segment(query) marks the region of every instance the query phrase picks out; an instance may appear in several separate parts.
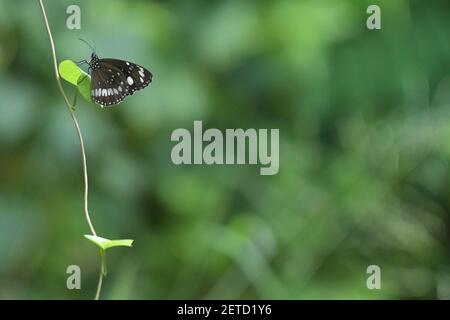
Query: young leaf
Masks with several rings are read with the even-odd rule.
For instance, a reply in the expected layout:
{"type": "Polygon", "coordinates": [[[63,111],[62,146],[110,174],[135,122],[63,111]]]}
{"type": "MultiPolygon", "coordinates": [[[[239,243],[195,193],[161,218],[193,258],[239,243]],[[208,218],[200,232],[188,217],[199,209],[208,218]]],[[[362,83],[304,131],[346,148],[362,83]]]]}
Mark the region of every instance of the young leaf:
{"type": "Polygon", "coordinates": [[[78,84],[78,90],[83,97],[83,98],[89,102],[90,102],[94,103],[91,98],[91,93],[90,95],[91,87],[91,80],[89,75],[80,75],[80,76],[77,82],[78,84]]]}
{"type": "Polygon", "coordinates": [[[90,76],[76,65],[73,61],[69,60],[65,60],[60,63],[58,68],[60,74],[63,79],[75,86],[77,86],[79,92],[83,97],[83,98],[89,102],[93,102],[90,93],[91,89],[91,85],[90,76]]]}
{"type": "Polygon", "coordinates": [[[84,235],[85,237],[86,238],[104,250],[114,247],[119,246],[123,246],[132,247],[133,240],[131,239],[127,239],[111,240],[97,236],[89,235],[84,235]]]}
{"type": "Polygon", "coordinates": [[[78,79],[79,81],[81,75],[86,75],[86,73],[77,66],[73,61],[69,60],[63,60],[59,65],[59,72],[62,78],[72,84],[76,86],[78,85],[78,79]]]}

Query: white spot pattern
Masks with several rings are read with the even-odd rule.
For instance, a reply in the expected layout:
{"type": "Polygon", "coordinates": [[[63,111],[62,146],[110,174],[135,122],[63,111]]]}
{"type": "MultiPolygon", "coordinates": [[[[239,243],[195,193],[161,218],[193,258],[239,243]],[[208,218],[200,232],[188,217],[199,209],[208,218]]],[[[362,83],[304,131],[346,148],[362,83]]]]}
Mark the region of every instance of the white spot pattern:
{"type": "Polygon", "coordinates": [[[135,92],[146,87],[152,80],[152,74],[142,67],[123,60],[123,66],[118,65],[117,61],[111,61],[114,59],[101,59],[99,63],[99,68],[104,68],[103,74],[96,77],[94,74],[93,79],[98,85],[96,89],[91,89],[91,95],[94,101],[103,107],[117,104],[124,100],[126,96],[131,95],[135,92]],[[106,88],[97,88],[103,84],[106,88]]]}

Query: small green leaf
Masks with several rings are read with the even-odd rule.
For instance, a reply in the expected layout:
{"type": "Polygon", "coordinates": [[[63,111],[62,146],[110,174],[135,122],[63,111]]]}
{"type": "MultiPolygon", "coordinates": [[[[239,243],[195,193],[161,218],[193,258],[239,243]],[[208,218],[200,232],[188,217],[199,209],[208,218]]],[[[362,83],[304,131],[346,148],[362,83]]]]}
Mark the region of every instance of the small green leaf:
{"type": "Polygon", "coordinates": [[[78,90],[85,100],[89,102],[93,102],[90,95],[91,87],[91,80],[89,75],[84,71],[77,66],[73,61],[69,60],[65,60],[60,63],[58,68],[61,77],[68,82],[75,86],[77,86],[78,90]]]}
{"type": "Polygon", "coordinates": [[[87,75],[84,71],[79,68],[73,61],[69,60],[63,60],[59,65],[59,72],[62,78],[72,84],[76,86],[78,85],[78,79],[79,81],[81,75],[87,75]]]}
{"type": "Polygon", "coordinates": [[[86,238],[98,246],[102,249],[105,250],[113,247],[122,246],[132,247],[132,244],[134,240],[128,239],[111,240],[97,236],[89,235],[84,235],[85,239],[86,238]]]}
{"type": "Polygon", "coordinates": [[[92,102],[90,91],[91,91],[91,83],[90,76],[88,75],[81,75],[78,80],[78,90],[85,100],[92,102]]]}

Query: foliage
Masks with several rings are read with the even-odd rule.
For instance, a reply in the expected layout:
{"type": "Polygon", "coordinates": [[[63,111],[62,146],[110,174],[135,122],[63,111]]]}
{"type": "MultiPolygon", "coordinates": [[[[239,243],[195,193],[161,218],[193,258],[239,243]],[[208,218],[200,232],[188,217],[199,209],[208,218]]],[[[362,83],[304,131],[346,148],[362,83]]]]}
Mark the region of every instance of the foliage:
{"type": "MultiPolygon", "coordinates": [[[[65,29],[66,9],[71,1],[47,1],[59,57],[76,61],[89,57],[91,51],[77,39],[81,37],[96,43],[98,56],[132,60],[149,68],[156,77],[147,89],[132,96],[116,108],[94,108],[85,100],[78,101],[77,110],[85,137],[90,169],[92,217],[97,230],[111,238],[134,237],[134,249],[108,253],[109,276],[104,285],[104,299],[222,298],[370,298],[450,298],[449,212],[450,110],[450,35],[449,2],[444,0],[422,1],[281,0],[255,1],[114,1],[103,7],[97,1],[77,0],[82,10],[82,30],[65,29]],[[175,166],[170,160],[170,133],[177,128],[191,129],[194,120],[203,120],[204,128],[280,128],[280,171],[275,177],[260,176],[257,166],[175,166]],[[367,5],[378,4],[382,7],[382,31],[368,31],[365,26],[367,5]],[[374,263],[382,267],[382,291],[366,289],[366,267],[374,263]]],[[[97,254],[87,242],[80,242],[80,232],[89,232],[82,215],[82,181],[80,177],[79,148],[52,76],[47,40],[35,1],[0,1],[0,266],[0,298],[92,298],[98,275],[97,254]],[[78,264],[82,270],[82,290],[68,291],[65,286],[67,265],[78,264]]]]}
{"type": "Polygon", "coordinates": [[[90,76],[76,65],[73,61],[69,60],[63,60],[59,65],[58,69],[60,74],[62,78],[73,85],[77,87],[78,91],[83,97],[87,102],[93,102],[90,94],[91,88],[90,90],[91,85],[90,76]]]}

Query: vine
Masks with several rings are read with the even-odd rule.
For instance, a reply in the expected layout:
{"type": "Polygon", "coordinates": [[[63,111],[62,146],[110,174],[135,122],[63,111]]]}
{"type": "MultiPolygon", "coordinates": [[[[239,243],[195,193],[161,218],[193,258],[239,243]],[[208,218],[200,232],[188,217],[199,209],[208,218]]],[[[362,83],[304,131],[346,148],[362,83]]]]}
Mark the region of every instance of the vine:
{"type": "Polygon", "coordinates": [[[91,234],[84,236],[99,247],[100,255],[100,270],[95,297],[95,300],[99,300],[102,288],[103,278],[107,275],[106,254],[106,250],[112,247],[121,246],[126,246],[131,247],[133,240],[129,239],[111,240],[104,238],[98,236],[93,225],[89,211],[88,198],[89,200],[89,189],[88,170],[86,153],[84,141],[80,126],[76,114],[76,106],[78,91],[86,100],[90,101],[89,91],[90,85],[90,77],[85,74],[76,64],[69,60],[65,60],[58,66],[58,62],[56,53],[56,49],[46,12],[43,0],[38,0],[41,11],[44,21],[50,45],[55,76],[59,91],[63,98],[75,127],[79,142],[82,159],[84,187],[84,212],[91,234]],[[73,103],[71,104],[61,82],[61,77],[65,80],[77,87],[73,103]]]}

